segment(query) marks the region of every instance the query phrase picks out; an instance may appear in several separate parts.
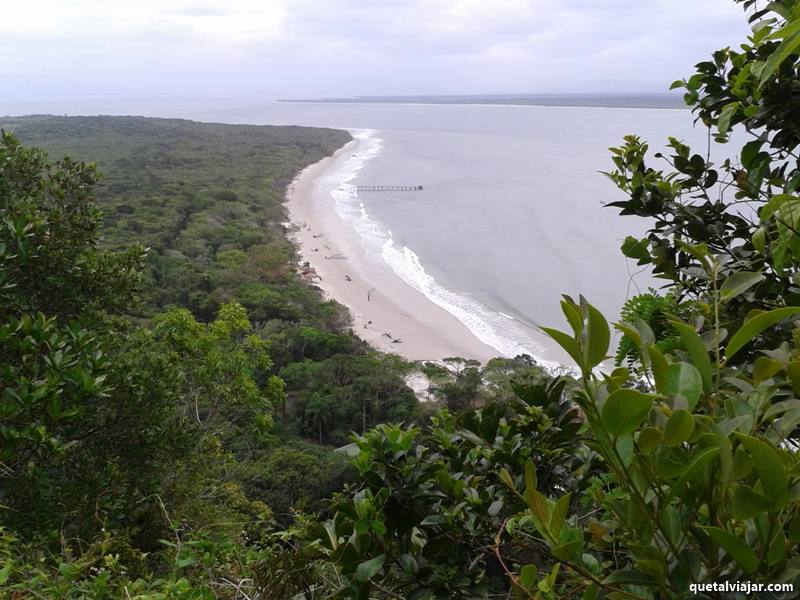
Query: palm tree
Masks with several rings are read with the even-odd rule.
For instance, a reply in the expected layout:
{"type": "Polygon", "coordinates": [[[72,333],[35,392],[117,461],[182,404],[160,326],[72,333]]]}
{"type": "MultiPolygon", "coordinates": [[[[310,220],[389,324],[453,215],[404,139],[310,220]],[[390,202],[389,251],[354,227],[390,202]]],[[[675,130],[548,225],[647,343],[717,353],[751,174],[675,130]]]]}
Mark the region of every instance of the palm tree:
{"type": "Polygon", "coordinates": [[[330,398],[326,397],[319,393],[315,392],[311,397],[306,405],[304,412],[304,421],[307,427],[318,432],[319,443],[322,444],[323,440],[323,429],[327,429],[330,424],[332,416],[332,408],[330,398]]]}

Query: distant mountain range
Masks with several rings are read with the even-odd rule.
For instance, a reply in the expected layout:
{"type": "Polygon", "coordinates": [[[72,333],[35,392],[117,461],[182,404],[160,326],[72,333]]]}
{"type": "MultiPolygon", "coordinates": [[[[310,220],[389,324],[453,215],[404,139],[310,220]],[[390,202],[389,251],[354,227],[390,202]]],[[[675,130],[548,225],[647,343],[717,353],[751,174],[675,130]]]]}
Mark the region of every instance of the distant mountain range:
{"type": "Polygon", "coordinates": [[[475,95],[415,95],[338,97],[311,99],[281,99],[282,102],[349,103],[385,103],[440,104],[480,104],[513,105],[566,106],[623,108],[658,108],[665,109],[686,108],[681,95],[674,93],[577,93],[573,94],[497,94],[475,95]]]}

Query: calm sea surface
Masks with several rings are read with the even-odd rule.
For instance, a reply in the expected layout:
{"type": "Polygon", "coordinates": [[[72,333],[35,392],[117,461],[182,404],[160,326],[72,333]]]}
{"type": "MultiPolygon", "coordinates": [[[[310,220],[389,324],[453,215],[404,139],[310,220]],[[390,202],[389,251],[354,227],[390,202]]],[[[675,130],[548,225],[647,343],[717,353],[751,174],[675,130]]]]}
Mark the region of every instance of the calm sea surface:
{"type": "Polygon", "coordinates": [[[479,337],[509,355],[525,351],[545,359],[557,359],[557,353],[532,330],[536,324],[563,326],[559,303],[561,294],[584,295],[610,318],[615,318],[626,297],[658,284],[624,258],[618,248],[626,235],[641,235],[647,225],[639,219],[618,216],[616,209],[601,206],[622,196],[599,171],[611,169],[608,147],[621,144],[623,134],[634,133],[650,141],[654,150],[662,149],[668,135],[675,135],[705,154],[707,131],[693,127],[692,115],[684,110],[518,106],[338,104],[292,104],[267,101],[132,99],[57,102],[53,101],[0,106],[0,114],[54,113],[59,114],[137,114],[236,123],[317,125],[360,130],[379,150],[365,162],[353,184],[424,185],[422,192],[360,193],[358,201],[364,213],[380,230],[384,245],[364,244],[378,252],[400,276],[461,318],[479,337]]]}

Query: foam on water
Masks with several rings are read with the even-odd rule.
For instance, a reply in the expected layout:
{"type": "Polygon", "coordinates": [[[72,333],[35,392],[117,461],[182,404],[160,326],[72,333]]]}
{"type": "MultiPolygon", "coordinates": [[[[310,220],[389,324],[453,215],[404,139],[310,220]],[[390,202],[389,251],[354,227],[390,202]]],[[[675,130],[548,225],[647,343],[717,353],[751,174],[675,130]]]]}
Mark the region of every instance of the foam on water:
{"type": "Polygon", "coordinates": [[[458,319],[482,342],[496,349],[501,354],[510,358],[524,353],[533,356],[540,364],[553,369],[563,368],[557,363],[539,358],[546,352],[532,337],[530,327],[512,316],[489,307],[475,298],[449,290],[436,281],[425,269],[418,255],[411,248],[397,245],[392,237],[391,231],[371,218],[362,202],[353,190],[352,183],[367,162],[380,153],[384,142],[371,130],[351,130],[351,135],[360,142],[357,150],[336,169],[325,176],[323,182],[331,191],[337,214],[357,231],[363,248],[369,257],[380,257],[402,280],[458,319]]]}

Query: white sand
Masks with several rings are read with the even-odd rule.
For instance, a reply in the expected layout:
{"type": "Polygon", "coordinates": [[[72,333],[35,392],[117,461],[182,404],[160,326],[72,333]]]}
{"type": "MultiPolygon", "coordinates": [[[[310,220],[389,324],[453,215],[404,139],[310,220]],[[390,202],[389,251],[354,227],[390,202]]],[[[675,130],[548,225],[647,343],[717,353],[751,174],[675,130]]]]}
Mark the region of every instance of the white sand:
{"type": "Polygon", "coordinates": [[[402,280],[379,256],[367,256],[357,232],[339,217],[335,210],[333,197],[319,186],[319,179],[331,168],[357,150],[359,142],[354,140],[329,157],[305,169],[287,189],[287,206],[294,229],[292,236],[299,249],[302,263],[307,261],[315,273],[307,271],[304,276],[320,287],[327,296],[348,307],[352,315],[354,332],[377,349],[398,354],[410,360],[439,360],[446,357],[460,356],[485,362],[501,353],[483,343],[460,321],[402,280]]]}

